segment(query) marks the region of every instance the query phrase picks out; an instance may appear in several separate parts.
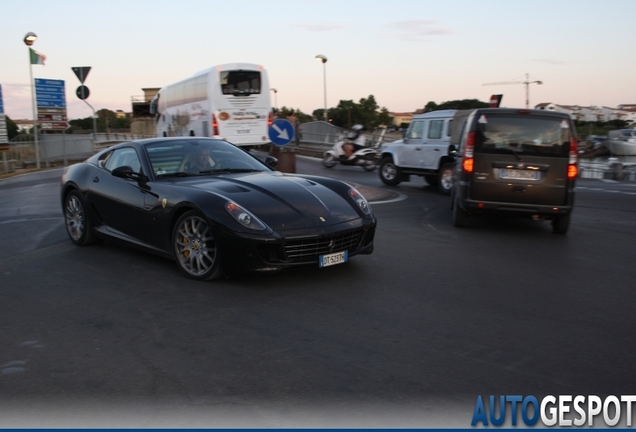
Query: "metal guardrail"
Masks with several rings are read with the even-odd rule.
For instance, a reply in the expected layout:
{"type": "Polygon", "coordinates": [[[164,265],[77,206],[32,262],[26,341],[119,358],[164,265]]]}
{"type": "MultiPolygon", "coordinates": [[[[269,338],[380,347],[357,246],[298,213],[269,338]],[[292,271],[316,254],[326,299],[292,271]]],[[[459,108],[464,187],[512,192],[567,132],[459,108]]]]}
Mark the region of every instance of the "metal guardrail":
{"type": "Polygon", "coordinates": [[[636,163],[625,163],[617,159],[612,159],[605,161],[591,161],[581,160],[579,163],[579,178],[596,179],[604,179],[622,181],[636,181],[636,163]]]}
{"type": "MultiPolygon", "coordinates": [[[[61,164],[67,165],[68,160],[83,160],[101,149],[122,142],[155,136],[118,133],[102,133],[95,136],[91,134],[43,134],[39,136],[39,145],[41,166],[49,167],[61,164]]],[[[32,168],[36,166],[35,145],[31,136],[20,135],[9,142],[9,149],[0,156],[0,174],[12,173],[19,169],[32,168]]]]}

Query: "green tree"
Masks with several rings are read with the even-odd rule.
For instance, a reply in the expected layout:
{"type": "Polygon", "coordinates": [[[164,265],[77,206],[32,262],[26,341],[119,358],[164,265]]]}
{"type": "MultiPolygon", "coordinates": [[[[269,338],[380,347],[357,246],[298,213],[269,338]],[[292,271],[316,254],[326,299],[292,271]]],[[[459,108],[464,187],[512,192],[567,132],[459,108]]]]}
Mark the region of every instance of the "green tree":
{"type": "Polygon", "coordinates": [[[18,129],[17,124],[13,121],[7,116],[5,116],[6,122],[7,136],[9,140],[13,139],[14,138],[18,135],[18,129]]]}
{"type": "Polygon", "coordinates": [[[70,124],[72,129],[87,130],[92,130],[93,128],[93,121],[92,117],[85,117],[87,118],[79,119],[74,119],[69,121],[69,125],[70,124]]]}
{"type": "Polygon", "coordinates": [[[339,127],[350,128],[354,124],[361,123],[361,119],[359,113],[359,107],[351,100],[340,100],[338,106],[329,110],[329,118],[331,123],[339,127]]]}
{"type": "Polygon", "coordinates": [[[108,132],[109,130],[113,128],[117,118],[116,113],[110,110],[106,109],[101,109],[96,112],[97,118],[97,132],[100,133],[108,132]]]}
{"type": "Polygon", "coordinates": [[[280,118],[286,118],[293,115],[297,118],[300,123],[308,122],[313,120],[311,116],[302,112],[300,109],[288,108],[284,106],[282,108],[275,110],[276,115],[280,118]]]}
{"type": "Polygon", "coordinates": [[[324,120],[324,109],[320,108],[313,111],[312,114],[313,118],[317,120],[324,120]]]}
{"type": "Polygon", "coordinates": [[[462,100],[455,100],[451,101],[443,102],[439,105],[431,101],[426,104],[424,108],[424,112],[427,112],[439,110],[455,109],[460,110],[472,109],[481,108],[488,108],[490,103],[483,102],[476,99],[464,99],[462,100]]]}
{"type": "Polygon", "coordinates": [[[623,129],[627,128],[630,124],[626,121],[621,119],[615,119],[608,122],[606,122],[606,125],[613,129],[623,129]]]}
{"type": "Polygon", "coordinates": [[[423,110],[425,112],[429,112],[434,111],[438,109],[436,103],[432,101],[429,101],[425,106],[423,110]]]}
{"type": "Polygon", "coordinates": [[[393,124],[393,118],[389,113],[388,109],[384,106],[380,111],[377,118],[378,122],[378,125],[382,125],[387,126],[393,124]]]}
{"type": "MultiPolygon", "coordinates": [[[[380,108],[376,101],[374,96],[371,95],[366,98],[361,98],[358,104],[351,100],[341,100],[337,107],[329,110],[329,116],[330,120],[334,125],[345,128],[349,128],[356,124],[361,124],[368,130],[372,130],[381,125],[386,125],[391,124],[392,119],[385,107],[380,108]]],[[[325,110],[320,110],[321,114],[325,110]]],[[[316,114],[318,110],[313,112],[316,114]]]]}

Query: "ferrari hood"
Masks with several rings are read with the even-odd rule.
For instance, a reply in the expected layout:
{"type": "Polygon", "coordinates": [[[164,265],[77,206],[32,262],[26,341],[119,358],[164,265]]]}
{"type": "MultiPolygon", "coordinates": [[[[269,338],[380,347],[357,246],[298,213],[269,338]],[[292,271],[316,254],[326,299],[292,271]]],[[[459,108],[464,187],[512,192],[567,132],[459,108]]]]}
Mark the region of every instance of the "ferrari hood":
{"type": "Polygon", "coordinates": [[[221,195],[235,202],[251,212],[274,230],[320,227],[337,224],[361,218],[354,206],[355,204],[351,198],[335,191],[311,179],[296,176],[278,175],[273,175],[265,173],[250,173],[245,175],[228,176],[212,178],[208,177],[200,182],[195,182],[190,186],[221,195]]]}

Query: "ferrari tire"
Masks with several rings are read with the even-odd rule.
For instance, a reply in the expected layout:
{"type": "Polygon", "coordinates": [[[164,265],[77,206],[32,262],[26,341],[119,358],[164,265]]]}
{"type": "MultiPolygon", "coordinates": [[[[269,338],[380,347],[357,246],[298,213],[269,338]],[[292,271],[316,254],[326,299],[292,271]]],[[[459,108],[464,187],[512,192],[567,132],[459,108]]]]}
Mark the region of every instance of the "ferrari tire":
{"type": "Polygon", "coordinates": [[[196,280],[205,281],[215,279],[221,276],[222,272],[219,253],[216,242],[213,236],[212,231],[207,222],[198,212],[192,210],[185,213],[180,217],[175,225],[172,236],[173,252],[175,260],[180,270],[188,277],[196,280]]]}
{"type": "Polygon", "coordinates": [[[397,186],[401,181],[400,176],[400,172],[399,168],[395,164],[391,156],[387,156],[382,159],[380,164],[379,175],[382,182],[387,185],[392,186],[397,186]]]}
{"type": "Polygon", "coordinates": [[[64,200],[64,212],[66,229],[70,239],[78,246],[86,246],[97,242],[98,240],[93,233],[89,215],[87,214],[85,202],[81,195],[78,191],[74,190],[68,193],[64,200]]]}

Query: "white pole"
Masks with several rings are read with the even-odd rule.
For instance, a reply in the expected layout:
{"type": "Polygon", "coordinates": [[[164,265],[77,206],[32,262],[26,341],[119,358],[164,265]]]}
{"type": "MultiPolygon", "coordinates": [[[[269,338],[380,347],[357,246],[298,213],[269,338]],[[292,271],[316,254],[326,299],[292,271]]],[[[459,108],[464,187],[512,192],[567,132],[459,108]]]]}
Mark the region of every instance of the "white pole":
{"type": "Polygon", "coordinates": [[[35,85],[32,72],[31,53],[31,49],[29,45],[28,50],[29,58],[30,80],[32,99],[33,128],[36,159],[36,165],[37,169],[40,169],[39,142],[38,144],[37,118],[37,108],[35,92],[35,85]]]}
{"type": "Polygon", "coordinates": [[[328,122],[327,105],[327,97],[326,76],[326,61],[323,61],[323,68],[324,88],[324,117],[326,122],[328,122]]]}

